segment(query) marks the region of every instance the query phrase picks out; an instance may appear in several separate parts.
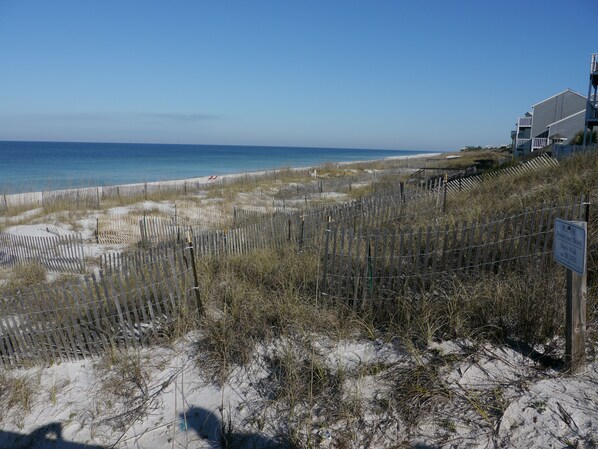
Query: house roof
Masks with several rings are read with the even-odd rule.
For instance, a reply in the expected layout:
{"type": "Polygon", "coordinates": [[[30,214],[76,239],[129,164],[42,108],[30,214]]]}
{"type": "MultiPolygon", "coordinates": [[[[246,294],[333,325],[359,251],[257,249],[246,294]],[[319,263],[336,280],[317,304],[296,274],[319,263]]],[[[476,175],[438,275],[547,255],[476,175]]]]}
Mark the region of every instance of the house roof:
{"type": "Polygon", "coordinates": [[[571,118],[575,116],[586,112],[586,110],[585,108],[577,112],[559,120],[554,122],[547,125],[547,129],[548,128],[560,122],[562,122],[571,118]]]}
{"type": "Polygon", "coordinates": [[[586,97],[579,93],[574,91],[571,89],[568,88],[564,90],[533,105],[532,104],[532,108],[551,99],[556,97],[564,93],[569,92],[579,96],[584,99],[586,99],[586,97]]]}

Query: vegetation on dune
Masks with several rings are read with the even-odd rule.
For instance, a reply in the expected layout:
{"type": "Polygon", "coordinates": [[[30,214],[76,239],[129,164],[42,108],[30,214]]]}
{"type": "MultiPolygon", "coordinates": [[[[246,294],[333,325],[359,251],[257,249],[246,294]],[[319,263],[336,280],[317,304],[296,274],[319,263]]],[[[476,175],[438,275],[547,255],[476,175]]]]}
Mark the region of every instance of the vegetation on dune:
{"type": "MultiPolygon", "coordinates": [[[[224,386],[239,368],[258,364],[263,375],[254,386],[258,393],[256,410],[250,420],[256,430],[276,434],[284,445],[294,447],[316,447],[325,428],[337,424],[336,442],[342,443],[373,438],[375,430],[364,431],[366,420],[376,415],[378,429],[390,422],[407,430],[414,428],[424,413],[432,412],[437,405],[454,400],[456,395],[491,430],[508,404],[499,388],[483,399],[471,391],[453,392],[441,377],[457,360],[433,351],[434,344],[446,340],[466,342],[470,349],[490,343],[521,345],[544,361],[559,358],[563,349],[565,288],[564,269],[551,263],[540,265],[531,259],[526,267],[495,272],[441,273],[429,280],[416,279],[405,288],[395,290],[379,307],[357,306],[348,300],[320,294],[323,267],[321,249],[287,244],[275,249],[265,249],[242,255],[196,257],[200,295],[207,311],[199,321],[194,313],[179,313],[165,331],[163,341],[172,341],[193,331],[197,364],[209,380],[224,386]],[[330,350],[336,343],[356,340],[391,345],[409,356],[403,363],[389,361],[363,362],[355,369],[329,363],[330,350]],[[391,386],[385,396],[365,399],[356,386],[368,379],[391,386]]],[[[589,153],[569,158],[557,166],[523,174],[489,179],[476,187],[448,196],[445,214],[439,208],[411,203],[400,221],[380,224],[384,231],[477,220],[497,214],[514,214],[528,208],[582,195],[598,198],[598,153],[589,153]]],[[[155,398],[148,393],[148,361],[139,355],[125,356],[113,351],[95,366],[107,395],[98,406],[104,410],[117,410],[121,418],[129,407],[140,412],[155,398]],[[113,408],[113,402],[119,402],[124,408],[113,408]]],[[[588,266],[588,322],[590,346],[598,342],[598,233],[598,214],[591,213],[588,266]]],[[[210,186],[208,195],[233,201],[244,192],[265,189],[288,182],[309,181],[304,174],[290,170],[255,181],[241,178],[224,186],[210,186]]],[[[6,288],[13,290],[45,280],[45,270],[37,264],[18,269],[6,288]]],[[[17,393],[0,392],[0,399],[25,407],[30,402],[27,384],[0,378],[0,387],[9,385],[17,393]]],[[[406,179],[387,173],[364,185],[351,187],[350,196],[359,197],[406,179]]],[[[353,176],[355,168],[325,166],[320,173],[332,179],[353,176]]],[[[448,432],[456,432],[452,417],[441,422],[448,432]]],[[[461,161],[469,164],[481,154],[466,153],[461,161]]],[[[135,416],[114,423],[117,428],[127,427],[135,416]]],[[[232,420],[223,423],[222,436],[231,433],[232,420]]]]}

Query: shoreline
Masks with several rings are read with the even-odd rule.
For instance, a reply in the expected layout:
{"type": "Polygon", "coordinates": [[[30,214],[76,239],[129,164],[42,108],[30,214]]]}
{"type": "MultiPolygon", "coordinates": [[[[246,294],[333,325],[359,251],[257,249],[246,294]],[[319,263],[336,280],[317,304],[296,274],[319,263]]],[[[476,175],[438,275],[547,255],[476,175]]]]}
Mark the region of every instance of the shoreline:
{"type": "MultiPolygon", "coordinates": [[[[279,172],[288,168],[286,167],[246,172],[231,173],[215,176],[214,180],[209,176],[205,176],[190,178],[111,185],[37,191],[4,194],[0,195],[0,210],[6,211],[11,207],[25,206],[29,204],[42,206],[44,194],[67,195],[79,193],[89,195],[103,196],[104,190],[109,191],[115,189],[121,189],[136,190],[140,193],[157,186],[157,190],[151,192],[160,191],[160,186],[169,187],[180,187],[184,189],[187,183],[192,184],[197,184],[197,187],[215,184],[224,180],[231,180],[247,176],[257,177],[279,172]]],[[[330,164],[335,164],[339,166],[395,160],[405,160],[427,158],[434,156],[441,156],[448,153],[427,153],[399,156],[392,156],[376,159],[352,161],[328,162],[316,165],[300,167],[290,167],[292,171],[312,170],[330,164]]]]}

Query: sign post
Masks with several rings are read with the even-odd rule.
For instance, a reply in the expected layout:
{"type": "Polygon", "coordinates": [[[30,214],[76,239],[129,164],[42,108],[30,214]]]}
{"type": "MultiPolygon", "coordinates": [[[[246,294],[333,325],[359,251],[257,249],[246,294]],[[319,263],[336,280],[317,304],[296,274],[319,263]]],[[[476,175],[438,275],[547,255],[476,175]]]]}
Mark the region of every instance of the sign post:
{"type": "Polygon", "coordinates": [[[567,293],[566,316],[566,333],[565,366],[571,372],[576,372],[583,366],[585,357],[586,333],[586,307],[587,285],[586,265],[587,253],[587,222],[566,221],[556,218],[554,230],[553,257],[555,261],[567,268],[567,293]]]}

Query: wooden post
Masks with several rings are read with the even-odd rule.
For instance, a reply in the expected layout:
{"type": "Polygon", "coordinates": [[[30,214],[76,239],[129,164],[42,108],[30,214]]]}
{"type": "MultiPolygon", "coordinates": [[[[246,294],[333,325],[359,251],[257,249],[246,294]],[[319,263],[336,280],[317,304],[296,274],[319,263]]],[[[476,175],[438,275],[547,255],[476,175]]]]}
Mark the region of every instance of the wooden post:
{"type": "Polygon", "coordinates": [[[300,234],[299,245],[300,249],[303,245],[304,241],[304,232],[305,220],[305,216],[303,213],[301,216],[301,229],[300,234]]]}
{"type": "Polygon", "coordinates": [[[205,315],[205,311],[203,303],[201,299],[199,288],[198,276],[196,267],[194,245],[191,237],[189,234],[188,239],[188,248],[190,251],[190,255],[193,273],[194,283],[194,288],[199,315],[202,317],[205,315]]]}
{"type": "Polygon", "coordinates": [[[403,181],[401,181],[400,184],[400,198],[402,203],[405,203],[405,194],[404,187],[405,185],[403,181]]]}
{"type": "Polygon", "coordinates": [[[96,218],[96,243],[99,244],[99,218],[96,218]]]}
{"type": "Polygon", "coordinates": [[[140,228],[142,244],[145,245],[147,244],[147,227],[146,218],[146,214],[144,211],[143,218],[140,222],[140,228]]]}
{"type": "Polygon", "coordinates": [[[446,202],[447,196],[448,174],[445,174],[444,179],[444,184],[443,203],[443,209],[442,207],[443,214],[446,214],[446,202]]]}
{"type": "MultiPolygon", "coordinates": [[[[583,367],[585,360],[586,334],[587,274],[587,267],[582,276],[581,275],[567,268],[567,293],[566,316],[566,334],[565,365],[566,369],[572,373],[579,371],[583,367]]],[[[587,235],[587,227],[589,223],[590,213],[590,209],[589,192],[586,197],[585,206],[585,222],[581,223],[587,235]]]]}
{"type": "Polygon", "coordinates": [[[577,372],[583,367],[585,358],[586,334],[586,308],[587,286],[587,269],[582,276],[567,268],[567,294],[566,317],[566,334],[565,365],[567,370],[573,373],[577,372]]]}
{"type": "MultiPolygon", "coordinates": [[[[327,221],[326,230],[325,249],[325,253],[323,267],[323,277],[322,288],[319,293],[321,294],[322,292],[326,293],[327,289],[327,269],[329,254],[329,247],[331,228],[331,216],[328,216],[327,221]]],[[[316,295],[318,299],[320,295],[316,295]]]]}
{"type": "MultiPolygon", "coordinates": [[[[556,219],[554,231],[553,256],[556,262],[564,266],[567,270],[566,319],[565,328],[566,336],[564,360],[565,364],[565,369],[572,373],[579,371],[583,366],[585,361],[586,327],[587,272],[587,222],[575,222],[556,219]]],[[[590,214],[586,208],[586,215],[590,214]]]]}

